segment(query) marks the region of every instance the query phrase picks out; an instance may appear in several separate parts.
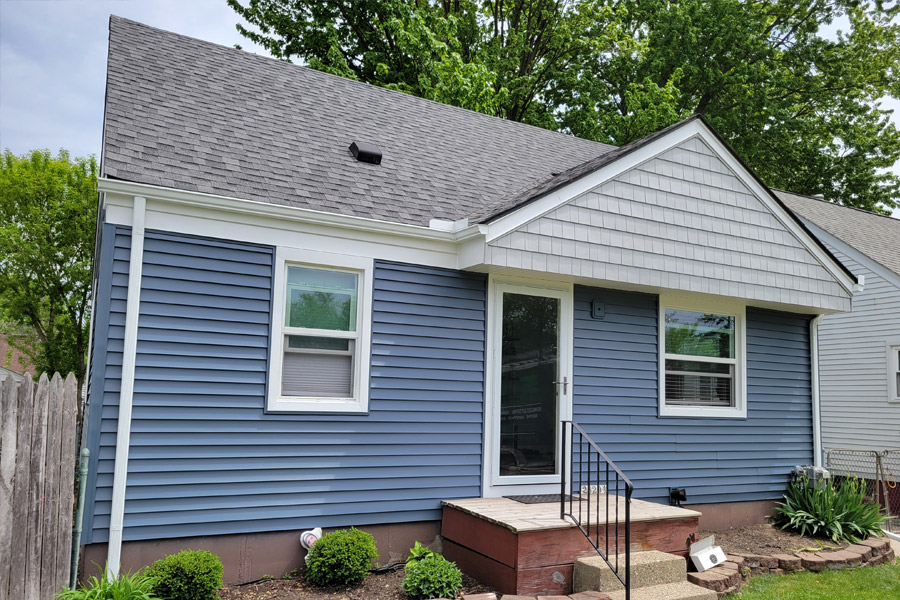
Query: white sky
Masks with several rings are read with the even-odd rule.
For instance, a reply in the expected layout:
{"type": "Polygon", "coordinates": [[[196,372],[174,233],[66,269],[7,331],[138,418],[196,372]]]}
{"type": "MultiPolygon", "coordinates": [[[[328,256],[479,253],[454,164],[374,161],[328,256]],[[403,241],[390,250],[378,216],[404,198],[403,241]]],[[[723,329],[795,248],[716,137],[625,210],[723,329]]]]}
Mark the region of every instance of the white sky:
{"type": "MultiPolygon", "coordinates": [[[[266,53],[240,35],[235,28],[238,17],[223,0],[0,0],[0,149],[8,148],[18,155],[34,149],[45,148],[54,151],[65,147],[73,156],[100,155],[109,15],[115,14],[164,29],[229,46],[240,44],[245,50],[266,53]]],[[[900,101],[891,99],[885,105],[895,109],[894,119],[900,127],[900,101]]],[[[893,169],[900,173],[900,161],[893,169]]],[[[893,215],[900,217],[899,209],[893,215]]]]}

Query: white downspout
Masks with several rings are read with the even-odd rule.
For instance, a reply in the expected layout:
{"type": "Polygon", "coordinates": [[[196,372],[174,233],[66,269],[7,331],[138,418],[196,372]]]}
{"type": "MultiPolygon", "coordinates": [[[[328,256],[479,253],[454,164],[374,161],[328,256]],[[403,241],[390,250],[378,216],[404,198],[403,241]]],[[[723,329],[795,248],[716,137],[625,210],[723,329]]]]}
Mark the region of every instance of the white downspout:
{"type": "Polygon", "coordinates": [[[123,535],[124,510],[133,400],[134,381],[143,256],[146,198],[137,196],[133,202],[131,241],[122,365],[122,369],[113,482],[110,516],[107,569],[107,575],[111,578],[118,577],[121,561],[121,551],[123,535]]]}
{"type": "Polygon", "coordinates": [[[820,406],[819,381],[818,325],[823,315],[818,315],[810,321],[811,378],[812,411],[813,429],[814,466],[821,467],[822,463],[821,415],[820,406]]]}

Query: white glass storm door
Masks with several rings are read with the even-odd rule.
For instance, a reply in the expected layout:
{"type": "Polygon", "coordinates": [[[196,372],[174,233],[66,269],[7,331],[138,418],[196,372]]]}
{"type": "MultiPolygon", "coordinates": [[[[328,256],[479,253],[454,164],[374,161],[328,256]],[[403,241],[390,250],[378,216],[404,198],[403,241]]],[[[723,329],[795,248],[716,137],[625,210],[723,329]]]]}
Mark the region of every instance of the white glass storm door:
{"type": "Polygon", "coordinates": [[[488,350],[487,420],[485,496],[559,492],[561,458],[560,453],[561,420],[571,419],[572,373],[572,287],[545,287],[521,283],[492,282],[488,350]]]}

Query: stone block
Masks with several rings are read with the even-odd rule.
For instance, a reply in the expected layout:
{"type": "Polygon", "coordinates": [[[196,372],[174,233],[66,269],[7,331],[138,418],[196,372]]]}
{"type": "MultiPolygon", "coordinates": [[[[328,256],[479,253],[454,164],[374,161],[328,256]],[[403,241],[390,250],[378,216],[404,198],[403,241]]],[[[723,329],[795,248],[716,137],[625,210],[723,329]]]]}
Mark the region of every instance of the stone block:
{"type": "Polygon", "coordinates": [[[726,555],[727,561],[737,564],[739,568],[745,566],[744,556],[733,554],[726,555]]]}
{"type": "Polygon", "coordinates": [[[832,569],[841,569],[860,565],[862,561],[860,555],[855,553],[842,550],[827,552],[818,552],[816,554],[825,559],[827,568],[832,569]]]}
{"type": "Polygon", "coordinates": [[[773,568],[775,569],[770,569],[770,574],[777,575],[783,575],[785,574],[785,570],[780,568],[773,568]]]}
{"type": "Polygon", "coordinates": [[[875,555],[882,554],[890,549],[890,541],[886,538],[881,538],[873,537],[859,542],[859,545],[864,545],[872,548],[875,555]]]}
{"type": "Polygon", "coordinates": [[[770,567],[757,566],[759,567],[750,567],[750,572],[752,576],[755,576],[764,574],[768,574],[770,571],[770,567]]]}
{"type": "MultiPolygon", "coordinates": [[[[601,592],[590,590],[592,591],[585,591],[572,594],[567,597],[571,600],[610,600],[609,595],[601,592]]],[[[543,600],[543,598],[539,599],[543,600]]]]}
{"type": "Polygon", "coordinates": [[[826,560],[815,553],[801,553],[797,555],[800,558],[802,567],[807,570],[815,572],[823,571],[826,567],[826,560]]]}
{"type": "Polygon", "coordinates": [[[801,559],[795,555],[781,554],[777,554],[772,557],[778,559],[778,568],[787,572],[798,571],[802,568],[801,559]]]}
{"type": "Polygon", "coordinates": [[[896,557],[895,553],[893,549],[889,547],[887,551],[882,554],[885,558],[885,562],[888,563],[893,563],[896,557]]]}
{"type": "Polygon", "coordinates": [[[488,593],[472,594],[463,595],[462,600],[499,600],[496,594],[492,592],[488,593]]]}
{"type": "Polygon", "coordinates": [[[855,553],[861,556],[862,561],[868,561],[873,555],[873,548],[870,546],[859,544],[855,544],[843,549],[846,551],[855,553]]]}
{"type": "Polygon", "coordinates": [[[728,588],[739,584],[741,580],[740,574],[736,570],[722,569],[718,567],[701,573],[688,573],[687,577],[689,582],[695,585],[718,592],[723,591],[728,588]]]}
{"type": "Polygon", "coordinates": [[[535,600],[535,596],[531,595],[503,595],[501,600],[535,600]]]}

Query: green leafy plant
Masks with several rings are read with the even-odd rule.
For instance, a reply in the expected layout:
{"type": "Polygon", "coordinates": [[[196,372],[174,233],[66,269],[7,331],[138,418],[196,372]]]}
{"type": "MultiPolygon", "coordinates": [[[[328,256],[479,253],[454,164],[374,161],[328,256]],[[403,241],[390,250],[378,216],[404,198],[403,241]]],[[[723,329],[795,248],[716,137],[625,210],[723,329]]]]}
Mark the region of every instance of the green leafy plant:
{"type": "Polygon", "coordinates": [[[410,549],[410,554],[406,561],[406,565],[416,562],[425,558],[431,557],[436,555],[436,553],[426,546],[422,545],[419,541],[416,541],[413,548],[410,549]]]}
{"type": "Polygon", "coordinates": [[[148,567],[145,574],[155,579],[154,594],[165,600],[218,600],[217,590],[222,586],[223,565],[216,554],[206,551],[185,550],[176,554],[167,556],[148,567]]]}
{"type": "Polygon", "coordinates": [[[784,497],[786,501],[776,506],[772,521],[783,529],[792,530],[803,535],[827,537],[836,542],[842,540],[856,542],[871,536],[881,536],[880,526],[886,518],[880,514],[880,507],[866,498],[864,481],[856,477],[849,477],[838,485],[831,482],[813,484],[804,477],[790,484],[784,497]]]}
{"type": "Polygon", "coordinates": [[[290,571],[285,573],[282,577],[284,580],[297,578],[299,574],[298,569],[293,569],[290,571]]]}
{"type": "Polygon", "coordinates": [[[436,598],[455,598],[462,585],[462,574],[455,564],[449,561],[439,554],[433,553],[416,561],[407,563],[405,568],[406,576],[403,585],[404,592],[414,600],[420,600],[436,598]]]}
{"type": "Polygon", "coordinates": [[[371,569],[372,561],[378,558],[378,554],[374,538],[365,532],[352,528],[348,530],[340,530],[323,535],[310,550],[307,557],[306,579],[313,584],[321,586],[337,584],[351,584],[360,582],[366,577],[371,569]]]}
{"type": "Polygon", "coordinates": [[[115,579],[109,579],[105,571],[100,579],[93,575],[86,583],[73,590],[64,590],[55,596],[60,600],[159,600],[154,593],[155,580],[151,577],[141,573],[129,574],[123,574],[115,579]]]}

